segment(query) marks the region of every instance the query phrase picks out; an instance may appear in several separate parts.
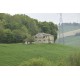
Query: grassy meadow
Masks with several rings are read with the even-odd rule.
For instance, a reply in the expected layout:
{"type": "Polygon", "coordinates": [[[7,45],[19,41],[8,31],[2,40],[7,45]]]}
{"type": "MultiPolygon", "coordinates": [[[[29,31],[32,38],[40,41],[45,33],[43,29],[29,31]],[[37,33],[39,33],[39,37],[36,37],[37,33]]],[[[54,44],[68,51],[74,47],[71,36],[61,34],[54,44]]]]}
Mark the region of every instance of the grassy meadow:
{"type": "Polygon", "coordinates": [[[61,66],[71,65],[69,60],[72,59],[73,62],[73,59],[72,55],[76,53],[80,53],[79,47],[78,49],[73,47],[66,46],[58,44],[32,44],[28,45],[22,44],[0,44],[0,66],[21,66],[25,65],[30,66],[28,65],[36,66],[34,65],[40,66],[38,65],[47,66],[54,66],[63,65],[61,66]],[[71,56],[72,58],[70,58],[71,56]]]}

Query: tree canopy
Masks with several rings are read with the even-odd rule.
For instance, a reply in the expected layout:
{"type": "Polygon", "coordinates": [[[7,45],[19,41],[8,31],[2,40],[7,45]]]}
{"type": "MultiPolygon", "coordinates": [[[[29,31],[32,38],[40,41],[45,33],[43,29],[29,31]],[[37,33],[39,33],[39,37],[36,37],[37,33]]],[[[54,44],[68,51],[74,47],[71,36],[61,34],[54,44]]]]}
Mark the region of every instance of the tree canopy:
{"type": "Polygon", "coordinates": [[[28,39],[29,35],[33,36],[39,32],[49,33],[53,35],[55,37],[55,41],[57,37],[57,32],[58,28],[57,25],[52,22],[45,22],[47,21],[41,22],[35,19],[31,18],[28,16],[24,14],[16,14],[12,16],[13,15],[2,13],[0,13],[0,43],[16,43],[23,42],[26,38],[28,41],[27,37],[28,39]]]}

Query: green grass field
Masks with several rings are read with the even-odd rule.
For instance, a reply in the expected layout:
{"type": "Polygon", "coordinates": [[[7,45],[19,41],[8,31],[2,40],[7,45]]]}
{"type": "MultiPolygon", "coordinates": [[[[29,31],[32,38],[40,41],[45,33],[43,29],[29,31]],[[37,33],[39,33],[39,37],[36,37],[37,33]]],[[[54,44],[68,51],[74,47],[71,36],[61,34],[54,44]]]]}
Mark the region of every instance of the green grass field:
{"type": "Polygon", "coordinates": [[[34,59],[38,59],[39,62],[39,59],[37,58],[41,58],[41,60],[47,59],[45,60],[47,61],[51,61],[51,64],[49,64],[53,66],[60,65],[68,65],[68,59],[67,61],[68,56],[74,53],[76,53],[80,52],[80,50],[72,47],[62,45],[56,44],[33,44],[29,45],[21,44],[0,44],[0,66],[17,66],[24,62],[25,61],[29,61],[31,59],[35,61],[34,59]]]}

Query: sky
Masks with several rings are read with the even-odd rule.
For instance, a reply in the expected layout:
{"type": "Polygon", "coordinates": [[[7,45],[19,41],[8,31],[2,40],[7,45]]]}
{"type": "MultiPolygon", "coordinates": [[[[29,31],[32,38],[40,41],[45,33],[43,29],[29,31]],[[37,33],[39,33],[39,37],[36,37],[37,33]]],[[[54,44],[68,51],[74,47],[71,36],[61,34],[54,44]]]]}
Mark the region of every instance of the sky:
{"type": "Polygon", "coordinates": [[[13,15],[14,14],[24,14],[28,15],[33,18],[38,19],[40,21],[51,21],[58,24],[59,22],[59,17],[60,19],[59,14],[60,13],[64,13],[62,14],[63,22],[76,22],[80,23],[80,14],[79,5],[80,5],[78,1],[74,0],[75,1],[68,0],[64,1],[66,0],[54,0],[56,1],[50,0],[1,0],[0,3],[0,13],[8,13],[13,15]],[[78,5],[74,6],[76,2],[76,4],[78,5]]]}
{"type": "MultiPolygon", "coordinates": [[[[31,17],[39,20],[40,21],[49,21],[47,22],[51,21],[57,24],[60,22],[60,14],[58,13],[27,13],[27,15],[31,17]]],[[[75,22],[80,23],[80,13],[62,13],[62,18],[63,22],[67,22],[65,23],[69,22],[67,23],[71,22],[71,23],[75,22]]]]}

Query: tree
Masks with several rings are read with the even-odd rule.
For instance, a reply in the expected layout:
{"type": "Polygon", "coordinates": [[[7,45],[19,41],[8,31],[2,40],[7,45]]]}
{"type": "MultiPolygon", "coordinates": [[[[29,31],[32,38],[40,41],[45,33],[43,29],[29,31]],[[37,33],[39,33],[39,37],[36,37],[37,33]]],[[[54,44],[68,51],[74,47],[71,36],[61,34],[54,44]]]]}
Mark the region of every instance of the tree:
{"type": "Polygon", "coordinates": [[[1,33],[0,38],[0,42],[5,43],[11,43],[13,39],[12,33],[10,29],[4,29],[0,31],[0,35],[1,33]]]}
{"type": "Polygon", "coordinates": [[[34,43],[34,37],[29,34],[28,34],[26,39],[24,40],[27,41],[27,44],[32,44],[33,41],[34,43]]]}
{"type": "Polygon", "coordinates": [[[48,33],[53,35],[54,37],[54,43],[56,41],[57,37],[58,26],[52,22],[39,22],[39,25],[38,23],[40,30],[40,32],[48,33]]]}
{"type": "Polygon", "coordinates": [[[13,35],[13,41],[15,42],[19,42],[17,43],[24,42],[22,41],[26,38],[26,34],[23,34],[25,33],[20,30],[14,30],[12,31],[13,35]]]}

